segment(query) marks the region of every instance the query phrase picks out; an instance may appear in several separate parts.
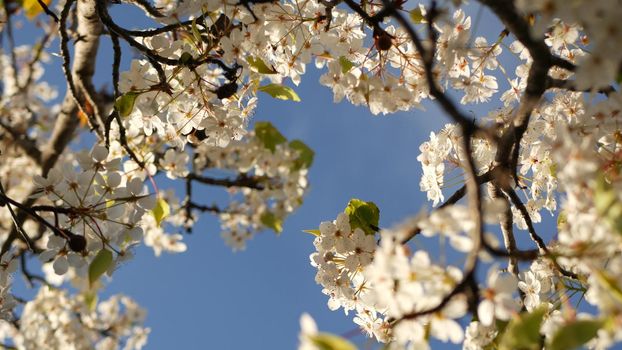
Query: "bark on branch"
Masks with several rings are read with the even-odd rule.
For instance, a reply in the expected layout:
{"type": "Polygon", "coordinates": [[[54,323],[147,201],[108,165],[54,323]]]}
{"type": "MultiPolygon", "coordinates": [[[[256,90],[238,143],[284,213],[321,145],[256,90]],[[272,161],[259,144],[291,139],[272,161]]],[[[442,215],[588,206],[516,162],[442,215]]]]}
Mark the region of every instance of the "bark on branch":
{"type": "MultiPolygon", "coordinates": [[[[92,86],[92,78],[96,69],[94,63],[96,58],[102,26],[98,18],[95,14],[95,2],[91,0],[79,0],[77,4],[77,34],[80,39],[74,44],[74,59],[71,68],[71,73],[82,86],[92,86]]],[[[61,110],[57,118],[50,138],[41,149],[41,175],[45,177],[58,160],[60,156],[70,141],[79,123],[77,114],[79,109],[71,91],[67,91],[61,106],[61,110]]],[[[20,237],[18,231],[13,228],[0,248],[0,257],[10,250],[13,242],[20,237]]],[[[22,223],[28,216],[28,211],[18,210],[15,218],[22,223]]],[[[22,205],[29,208],[37,201],[29,195],[22,205]]],[[[34,186],[30,192],[35,192],[34,186]]]]}

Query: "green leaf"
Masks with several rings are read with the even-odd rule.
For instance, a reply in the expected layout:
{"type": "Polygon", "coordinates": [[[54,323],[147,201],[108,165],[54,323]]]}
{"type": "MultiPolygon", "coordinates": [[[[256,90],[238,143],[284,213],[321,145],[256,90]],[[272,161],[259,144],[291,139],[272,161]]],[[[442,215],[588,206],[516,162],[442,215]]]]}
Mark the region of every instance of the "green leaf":
{"type": "Polygon", "coordinates": [[[196,24],[197,17],[196,19],[195,17],[192,21],[191,27],[193,36],[196,41],[196,44],[199,45],[202,41],[201,33],[200,33],[196,24]]]}
{"type": "Polygon", "coordinates": [[[558,164],[554,163],[549,166],[550,175],[557,179],[557,165],[558,164]]]}
{"type": "Polygon", "coordinates": [[[342,74],[344,74],[351,70],[355,65],[354,63],[349,60],[345,57],[344,56],[340,56],[339,58],[339,62],[341,66],[342,74]]]}
{"type": "Polygon", "coordinates": [[[598,214],[602,217],[610,224],[611,228],[619,234],[622,235],[622,203],[619,199],[616,191],[610,183],[608,183],[604,176],[600,175],[597,180],[594,191],[594,203],[598,214]]]}
{"type": "Polygon", "coordinates": [[[501,350],[537,350],[541,349],[540,342],[541,344],[540,328],[543,318],[546,313],[546,309],[542,307],[529,312],[524,312],[510,321],[501,340],[499,348],[501,350]]]}
{"type": "Polygon", "coordinates": [[[183,52],[179,59],[179,62],[182,64],[186,64],[192,61],[193,60],[193,56],[188,52],[183,52]]]}
{"type": "Polygon", "coordinates": [[[617,196],[611,185],[606,180],[603,175],[599,177],[596,183],[594,197],[595,207],[599,215],[606,216],[609,210],[614,204],[616,202],[617,196]]]}
{"type": "Polygon", "coordinates": [[[497,319],[495,322],[496,327],[497,331],[497,335],[495,337],[488,345],[484,346],[483,350],[498,350],[498,345],[501,339],[505,333],[506,328],[509,323],[509,321],[502,320],[497,319]]]}
{"type": "Polygon", "coordinates": [[[357,350],[356,346],[346,339],[336,335],[327,333],[318,333],[317,335],[309,336],[312,343],[322,350],[357,350]]]}
{"type": "Polygon", "coordinates": [[[567,216],[565,211],[563,210],[561,210],[558,215],[557,222],[557,226],[558,232],[560,231],[566,226],[567,222],[567,216]]]}
{"type": "MultiPolygon", "coordinates": [[[[43,8],[42,7],[37,0],[24,0],[21,2],[24,10],[25,15],[28,20],[32,20],[36,17],[41,13],[43,12],[43,8]]],[[[46,5],[50,5],[51,1],[52,0],[45,0],[43,1],[46,5]]]]}
{"type": "Polygon", "coordinates": [[[379,208],[372,202],[366,202],[359,199],[351,199],[348,204],[344,212],[349,215],[350,223],[352,229],[360,228],[367,234],[373,235],[378,230],[379,218],[379,208]]]}
{"type": "MultiPolygon", "coordinates": [[[[619,234],[622,235],[622,215],[616,215],[618,216],[610,217],[610,225],[611,223],[613,229],[619,234]]],[[[619,205],[616,207],[622,209],[622,205],[619,205]]]]}
{"type": "Polygon", "coordinates": [[[261,141],[266,148],[274,152],[276,148],[276,145],[281,144],[287,141],[287,139],[269,122],[255,122],[255,134],[257,138],[261,141]]]}
{"type": "Polygon", "coordinates": [[[608,290],[613,297],[617,299],[618,302],[622,302],[622,290],[615,279],[607,274],[608,273],[598,269],[592,271],[594,271],[596,279],[598,280],[601,285],[608,289],[608,290]]]}
{"type": "Polygon", "coordinates": [[[304,230],[302,231],[310,234],[311,234],[315,236],[320,236],[320,234],[321,234],[319,229],[316,229],[312,230],[304,230]]]}
{"type": "Polygon", "coordinates": [[[89,282],[90,286],[100,278],[110,267],[113,261],[113,256],[112,252],[104,248],[98,252],[98,253],[90,264],[88,273],[89,277],[89,282]]]}
{"type": "Polygon", "coordinates": [[[299,155],[297,159],[294,162],[293,170],[306,169],[310,167],[313,161],[314,157],[314,151],[308,147],[305,143],[299,140],[294,140],[289,143],[290,147],[295,150],[298,151],[299,155]]]}
{"type": "Polygon", "coordinates": [[[97,305],[98,297],[97,293],[93,291],[88,291],[83,294],[85,304],[90,311],[94,311],[97,305]]]}
{"type": "Polygon", "coordinates": [[[410,11],[410,18],[414,23],[418,24],[425,23],[426,21],[425,16],[424,16],[422,11],[421,8],[417,7],[416,8],[410,11]]]}
{"type": "Polygon", "coordinates": [[[270,95],[275,98],[285,100],[291,100],[296,102],[300,102],[301,100],[300,98],[292,88],[283,85],[271,83],[272,84],[261,86],[257,89],[270,95]]]}
{"type": "Polygon", "coordinates": [[[159,227],[160,226],[162,221],[170,214],[170,207],[168,203],[162,198],[158,198],[154,207],[151,211],[155,219],[158,226],[159,227]]]}
{"type": "Polygon", "coordinates": [[[120,117],[126,117],[130,115],[133,110],[136,100],[140,93],[132,92],[128,92],[118,97],[115,102],[114,106],[118,113],[120,117]]]}
{"type": "Polygon", "coordinates": [[[274,68],[267,65],[262,59],[258,57],[256,58],[252,56],[247,57],[247,61],[251,68],[252,68],[257,72],[263,74],[276,74],[277,72],[274,68]]]}
{"type": "Polygon", "coordinates": [[[599,329],[603,326],[603,322],[600,320],[578,320],[560,328],[551,339],[551,340],[547,346],[547,350],[569,350],[578,348],[596,336],[599,329]]]}
{"type": "Polygon", "coordinates": [[[262,224],[278,233],[282,233],[282,219],[277,217],[274,213],[270,212],[265,212],[265,213],[261,215],[260,220],[262,224]]]}

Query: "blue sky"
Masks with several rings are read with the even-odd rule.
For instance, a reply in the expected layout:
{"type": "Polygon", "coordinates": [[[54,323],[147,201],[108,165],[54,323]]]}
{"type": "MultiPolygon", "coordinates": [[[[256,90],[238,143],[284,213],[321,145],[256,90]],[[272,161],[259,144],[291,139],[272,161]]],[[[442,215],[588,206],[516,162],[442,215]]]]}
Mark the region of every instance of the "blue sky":
{"type": "MultiPolygon", "coordinates": [[[[388,227],[430,205],[418,188],[421,169],[416,159],[419,145],[428,138],[430,131],[437,131],[449,120],[432,103],[426,103],[426,111],[419,110],[387,116],[372,116],[364,107],[353,107],[347,103],[333,104],[331,91],[318,83],[319,73],[309,64],[307,73],[296,90],[302,99],[300,103],[279,101],[263,95],[254,119],[272,121],[288,139],[299,138],[316,151],[315,161],[310,171],[310,190],[302,207],[285,221],[283,233],[277,237],[273,232],[264,232],[250,241],[246,251],[234,253],[223,243],[216,218],[204,214],[195,227],[193,234],[184,236],[189,251],[175,255],[166,255],[156,258],[150,249],[141,247],[136,250],[136,258],[119,269],[103,294],[123,293],[131,297],[148,310],[146,325],[152,329],[147,349],[292,349],[297,346],[298,320],[302,312],[308,312],[315,318],[321,330],[345,334],[355,329],[351,314],[346,316],[341,312],[331,312],[326,305],[327,297],[321,293],[321,287],[314,282],[315,269],[309,264],[309,255],[313,252],[312,237],[301,230],[318,228],[320,221],[333,220],[352,197],[376,203],[380,209],[380,225],[388,227]]],[[[111,49],[108,40],[103,39],[95,86],[110,82],[111,49]]],[[[47,73],[51,84],[64,87],[58,57],[52,57],[54,64],[47,73]]],[[[32,37],[32,29],[18,32],[17,43],[28,43],[32,37]]],[[[366,343],[365,337],[354,337],[359,346],[366,343]]],[[[129,19],[129,15],[123,12],[122,17],[129,19]]],[[[125,59],[132,55],[125,51],[125,59]]]]}

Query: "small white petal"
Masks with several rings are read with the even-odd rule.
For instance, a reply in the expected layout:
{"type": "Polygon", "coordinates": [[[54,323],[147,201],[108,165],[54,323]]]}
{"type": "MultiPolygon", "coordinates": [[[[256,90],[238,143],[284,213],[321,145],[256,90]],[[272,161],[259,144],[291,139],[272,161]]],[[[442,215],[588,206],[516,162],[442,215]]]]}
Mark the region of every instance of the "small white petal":
{"type": "Polygon", "coordinates": [[[69,265],[66,257],[64,256],[60,256],[54,261],[53,266],[54,270],[57,275],[63,275],[68,271],[69,265]]]}
{"type": "Polygon", "coordinates": [[[478,317],[480,321],[483,325],[488,326],[492,325],[494,318],[494,305],[492,301],[488,300],[483,300],[478,307],[478,317]]]}
{"type": "Polygon", "coordinates": [[[314,335],[318,332],[317,327],[315,322],[311,316],[307,313],[303,313],[300,318],[300,325],[302,333],[309,336],[310,335],[314,335]]]}
{"type": "Polygon", "coordinates": [[[92,159],[98,162],[104,161],[107,158],[108,154],[108,150],[104,146],[96,145],[91,153],[92,159]]]}

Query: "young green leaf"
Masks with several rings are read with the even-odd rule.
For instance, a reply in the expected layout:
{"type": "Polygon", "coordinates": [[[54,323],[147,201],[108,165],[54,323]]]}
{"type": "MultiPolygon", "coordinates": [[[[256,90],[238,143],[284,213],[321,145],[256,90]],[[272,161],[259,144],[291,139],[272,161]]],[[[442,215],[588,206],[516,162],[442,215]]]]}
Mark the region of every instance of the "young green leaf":
{"type": "Polygon", "coordinates": [[[321,234],[319,229],[314,229],[312,230],[303,230],[303,232],[311,234],[315,236],[320,236],[320,234],[321,234]]]}
{"type": "Polygon", "coordinates": [[[265,212],[265,213],[261,215],[260,220],[262,224],[278,233],[282,233],[282,219],[276,217],[273,213],[269,212],[265,212]]]}
{"type": "Polygon", "coordinates": [[[502,320],[496,319],[495,322],[497,333],[493,340],[487,345],[482,349],[485,350],[498,350],[498,345],[504,334],[508,324],[509,324],[509,321],[502,320]]]}
{"type": "Polygon", "coordinates": [[[594,194],[595,207],[599,215],[606,216],[611,207],[616,203],[617,196],[611,185],[601,175],[598,179],[596,183],[594,194]]]}
{"type": "Polygon", "coordinates": [[[349,60],[345,57],[344,56],[340,56],[339,58],[339,62],[341,67],[342,74],[344,74],[351,70],[355,65],[354,63],[349,60]]]}
{"type": "Polygon", "coordinates": [[[612,277],[604,271],[596,269],[594,271],[594,275],[599,283],[609,291],[611,296],[615,298],[618,302],[622,302],[622,290],[618,284],[616,279],[612,277]]]}
{"type": "Polygon", "coordinates": [[[563,210],[561,210],[558,215],[557,221],[557,225],[558,231],[560,231],[566,226],[568,221],[567,218],[566,212],[563,210]]]}
{"type": "Polygon", "coordinates": [[[570,350],[578,348],[596,336],[599,329],[603,326],[603,322],[600,320],[578,320],[560,328],[554,335],[547,346],[547,350],[570,350]]]}
{"type": "Polygon", "coordinates": [[[537,350],[541,349],[541,341],[540,328],[544,316],[546,312],[545,308],[541,307],[530,312],[524,312],[512,319],[508,325],[502,338],[499,347],[500,350],[537,350]]]}
{"type": "Polygon", "coordinates": [[[622,201],[619,200],[618,194],[612,185],[608,183],[604,176],[600,176],[597,180],[594,192],[594,202],[597,213],[606,220],[614,231],[621,235],[622,235],[622,201]]]}
{"type": "Polygon", "coordinates": [[[410,11],[410,18],[414,23],[418,24],[425,23],[426,21],[425,16],[424,16],[422,11],[421,8],[417,7],[410,11]]]}
{"type": "MultiPolygon", "coordinates": [[[[25,15],[28,20],[32,20],[36,17],[41,13],[43,12],[43,7],[39,4],[38,0],[23,0],[21,3],[24,10],[25,15]]],[[[47,5],[51,4],[51,0],[43,0],[43,2],[47,5]]],[[[21,2],[16,2],[19,3],[21,2]]]]}
{"type": "Polygon", "coordinates": [[[115,102],[114,106],[118,113],[120,117],[126,117],[130,115],[133,110],[136,100],[140,93],[134,92],[128,92],[118,97],[115,102]]]}
{"type": "Polygon", "coordinates": [[[182,64],[186,64],[192,61],[193,59],[193,55],[188,52],[183,52],[179,59],[179,62],[182,64]]]}
{"type": "Polygon", "coordinates": [[[314,151],[308,147],[305,143],[299,140],[294,140],[289,143],[289,146],[300,153],[298,157],[294,162],[293,169],[294,170],[306,169],[310,167],[313,161],[314,157],[314,151]]]}
{"type": "Polygon", "coordinates": [[[154,207],[151,211],[155,219],[158,226],[159,227],[160,226],[162,221],[170,214],[170,207],[166,200],[162,198],[158,198],[154,207]]]}
{"type": "Polygon", "coordinates": [[[352,229],[360,228],[367,234],[373,235],[378,230],[379,220],[379,208],[372,202],[366,202],[359,199],[351,199],[348,204],[344,212],[349,215],[350,223],[352,229]]]}
{"type": "Polygon", "coordinates": [[[300,98],[292,88],[283,85],[271,83],[271,84],[260,86],[258,90],[266,93],[275,98],[285,100],[291,100],[296,102],[300,102],[301,100],[300,98]]]}
{"type": "Polygon", "coordinates": [[[319,349],[324,350],[356,350],[356,346],[346,339],[336,335],[327,333],[321,333],[311,336],[310,338],[314,345],[316,345],[319,349]]]}
{"type": "Polygon", "coordinates": [[[558,164],[554,163],[549,166],[549,170],[551,174],[552,177],[557,178],[557,165],[558,164]]]}
{"type": "Polygon", "coordinates": [[[195,17],[192,21],[191,26],[193,36],[195,40],[196,45],[199,45],[202,41],[201,33],[200,33],[196,24],[197,19],[195,17]]]}
{"type": "Polygon", "coordinates": [[[265,145],[263,146],[267,148],[274,152],[276,148],[276,145],[281,144],[287,141],[287,139],[269,122],[255,122],[255,131],[256,137],[265,145]]]}
{"type": "Polygon", "coordinates": [[[250,67],[255,71],[262,74],[276,74],[277,72],[274,68],[267,65],[261,58],[257,57],[250,56],[246,59],[250,67]]]}
{"type": "Polygon", "coordinates": [[[97,305],[98,297],[97,293],[94,291],[87,291],[83,293],[84,303],[90,311],[94,311],[97,305]]]}
{"type": "Polygon", "coordinates": [[[103,247],[98,253],[93,260],[89,266],[88,273],[90,286],[100,278],[110,267],[113,261],[113,256],[112,252],[104,248],[103,247]]]}

